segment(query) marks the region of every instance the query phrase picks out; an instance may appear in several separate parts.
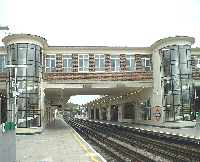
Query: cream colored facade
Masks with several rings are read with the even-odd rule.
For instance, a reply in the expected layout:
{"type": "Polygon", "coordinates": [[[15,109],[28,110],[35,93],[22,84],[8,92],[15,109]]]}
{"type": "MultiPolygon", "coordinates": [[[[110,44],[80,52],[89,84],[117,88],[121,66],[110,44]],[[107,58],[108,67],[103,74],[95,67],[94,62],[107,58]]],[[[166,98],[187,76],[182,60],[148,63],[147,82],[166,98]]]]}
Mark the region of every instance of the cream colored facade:
{"type": "MultiPolygon", "coordinates": [[[[195,38],[182,36],[171,37],[159,40],[148,47],[122,47],[80,46],[48,46],[47,41],[43,38],[38,36],[19,34],[6,36],[3,40],[5,46],[0,47],[0,55],[7,55],[7,48],[13,45],[17,45],[17,48],[20,44],[33,45],[40,47],[40,57],[38,65],[37,63],[39,73],[35,85],[37,85],[38,101],[38,105],[32,109],[27,106],[26,108],[27,112],[32,112],[32,117],[23,114],[24,109],[20,109],[22,113],[21,118],[26,118],[26,122],[25,126],[17,129],[18,132],[41,132],[45,127],[54,117],[54,110],[58,107],[64,107],[71,95],[102,95],[103,97],[81,106],[87,107],[89,118],[104,120],[113,120],[121,122],[127,122],[167,127],[196,126],[195,117],[190,120],[186,120],[193,112],[199,110],[197,97],[199,95],[200,79],[198,78],[199,72],[196,67],[195,58],[200,55],[200,48],[189,48],[195,42],[195,38]],[[181,48],[187,46],[191,52],[191,59],[193,71],[192,85],[194,85],[194,101],[197,105],[187,104],[187,112],[180,103],[177,110],[183,112],[178,115],[177,119],[175,114],[169,114],[175,117],[166,117],[166,110],[171,111],[177,108],[171,108],[177,106],[173,103],[170,108],[164,106],[163,99],[164,92],[163,77],[163,60],[161,52],[167,47],[169,51],[176,46],[181,48]],[[96,65],[96,55],[103,55],[104,63],[103,71],[95,71],[96,65]],[[64,55],[69,55],[72,62],[71,71],[63,71],[64,65],[64,55]],[[88,65],[87,70],[80,72],[80,56],[87,57],[88,65]],[[135,66],[135,71],[128,71],[127,60],[131,60],[129,56],[134,56],[135,66]],[[56,71],[47,71],[47,62],[55,62],[55,67],[50,66],[49,69],[53,69],[56,71]],[[118,65],[119,70],[112,71],[112,60],[118,65]],[[30,123],[37,121],[36,127],[32,127],[30,123]],[[39,116],[35,115],[38,110],[39,116]],[[147,104],[145,107],[140,106],[147,104]],[[118,58],[113,58],[118,56],[118,58]]],[[[1,93],[7,93],[5,89],[5,73],[1,73],[2,77],[0,84],[1,93]]],[[[9,120],[10,116],[6,119],[9,120]]]]}

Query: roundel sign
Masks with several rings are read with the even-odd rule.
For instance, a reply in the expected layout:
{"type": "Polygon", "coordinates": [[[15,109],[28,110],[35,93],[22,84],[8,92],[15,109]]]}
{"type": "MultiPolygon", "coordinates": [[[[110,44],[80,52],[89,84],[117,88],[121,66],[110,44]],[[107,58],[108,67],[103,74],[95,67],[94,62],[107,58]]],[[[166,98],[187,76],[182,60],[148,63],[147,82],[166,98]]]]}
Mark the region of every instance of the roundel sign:
{"type": "Polygon", "coordinates": [[[157,121],[159,121],[161,117],[161,114],[159,110],[157,109],[155,113],[154,114],[155,117],[157,121]]]}

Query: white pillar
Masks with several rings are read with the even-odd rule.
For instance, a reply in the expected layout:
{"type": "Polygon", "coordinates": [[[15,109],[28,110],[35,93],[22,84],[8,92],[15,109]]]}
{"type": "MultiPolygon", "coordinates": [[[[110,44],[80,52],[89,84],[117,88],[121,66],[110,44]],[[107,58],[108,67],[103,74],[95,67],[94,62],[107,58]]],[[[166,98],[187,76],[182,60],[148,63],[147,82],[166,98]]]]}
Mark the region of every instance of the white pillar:
{"type": "Polygon", "coordinates": [[[106,105],[107,107],[107,120],[111,120],[111,105],[106,105]]]}
{"type": "Polygon", "coordinates": [[[116,105],[118,106],[118,122],[123,122],[123,104],[116,105]]]}

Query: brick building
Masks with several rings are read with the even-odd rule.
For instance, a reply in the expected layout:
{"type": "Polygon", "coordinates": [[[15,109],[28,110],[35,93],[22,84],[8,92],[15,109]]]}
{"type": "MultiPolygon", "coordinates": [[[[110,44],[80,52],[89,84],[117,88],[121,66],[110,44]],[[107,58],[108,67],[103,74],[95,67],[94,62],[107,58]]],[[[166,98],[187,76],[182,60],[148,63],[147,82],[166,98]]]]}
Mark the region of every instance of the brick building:
{"type": "Polygon", "coordinates": [[[112,120],[123,122],[128,122],[168,127],[175,127],[186,126],[192,127],[196,125],[195,119],[196,115],[199,110],[200,80],[199,73],[200,48],[190,48],[195,41],[192,37],[181,36],[171,37],[159,40],[148,47],[118,47],[96,46],[49,46],[44,38],[35,35],[17,34],[6,36],[3,40],[5,46],[0,47],[0,90],[1,100],[8,103],[2,105],[1,122],[5,122],[12,121],[13,118],[17,119],[17,132],[30,131],[42,131],[46,125],[52,120],[54,116],[55,108],[64,106],[65,104],[72,95],[102,95],[103,97],[82,106],[88,109],[89,118],[93,119],[112,120]]]}

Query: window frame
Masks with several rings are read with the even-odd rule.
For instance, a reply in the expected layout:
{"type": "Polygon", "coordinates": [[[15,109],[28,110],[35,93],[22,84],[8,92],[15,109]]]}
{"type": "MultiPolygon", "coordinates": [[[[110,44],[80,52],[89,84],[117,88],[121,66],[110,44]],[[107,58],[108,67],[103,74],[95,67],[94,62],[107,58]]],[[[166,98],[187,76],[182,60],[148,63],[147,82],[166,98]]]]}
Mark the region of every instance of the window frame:
{"type": "Polygon", "coordinates": [[[200,71],[200,56],[198,55],[196,55],[194,59],[195,63],[195,71],[200,71]]]}
{"type": "Polygon", "coordinates": [[[94,54],[94,62],[95,66],[94,64],[95,68],[95,72],[104,72],[105,70],[105,55],[103,54],[94,54]],[[96,65],[96,61],[98,61],[98,64],[99,66],[96,65]],[[100,60],[103,60],[103,65],[101,65],[102,61],[100,60]],[[99,56],[97,59],[96,56],[99,56]],[[102,55],[103,57],[104,58],[101,57],[102,55]]]}
{"type": "Polygon", "coordinates": [[[89,54],[78,54],[78,72],[89,72],[89,54]],[[82,60],[83,65],[81,67],[80,64],[80,60],[82,60]],[[80,56],[83,56],[81,59],[80,56]],[[87,58],[83,57],[86,56],[87,56],[87,58]],[[82,69],[82,70],[79,69],[83,68],[82,69]]]}
{"type": "Polygon", "coordinates": [[[45,72],[56,72],[56,58],[56,54],[46,54],[45,57],[45,72]],[[51,64],[52,60],[55,60],[55,66],[53,66],[55,67],[51,66],[52,62],[51,64]],[[50,60],[50,65],[48,68],[47,65],[47,60],[50,60]],[[52,57],[48,58],[47,59],[47,55],[54,56],[55,56],[55,58],[50,58],[52,57]],[[49,70],[51,71],[47,71],[47,68],[51,69],[49,70]],[[52,70],[53,69],[55,70],[52,70]]]}
{"type": "Polygon", "coordinates": [[[120,72],[121,71],[120,62],[120,54],[114,54],[110,55],[110,71],[113,72],[120,72]],[[112,60],[114,61],[114,65],[116,66],[112,67],[111,59],[112,60]],[[118,56],[118,58],[112,58],[112,56],[118,56]],[[118,64],[118,65],[117,66],[117,64],[118,64]],[[114,70],[113,71],[113,69],[114,69],[114,70]]]}
{"type": "Polygon", "coordinates": [[[1,56],[3,56],[3,58],[0,58],[1,61],[0,62],[3,64],[0,64],[0,73],[5,73],[6,72],[6,68],[3,67],[6,65],[7,57],[7,55],[0,55],[1,56]]]}
{"type": "Polygon", "coordinates": [[[126,55],[126,69],[127,72],[136,71],[136,67],[135,54],[128,54],[130,55],[126,55]],[[134,58],[130,58],[132,57],[128,58],[127,57],[128,56],[134,56],[134,58]],[[134,60],[134,66],[132,66],[132,60],[134,60]],[[130,66],[127,66],[127,62],[129,61],[130,66]],[[131,70],[127,70],[129,67],[130,69],[131,70]],[[131,69],[132,67],[133,69],[132,71],[131,69]]]}
{"type": "Polygon", "coordinates": [[[72,54],[62,54],[62,67],[62,72],[72,72],[72,63],[73,65],[72,61],[74,61],[72,59],[72,54]],[[67,60],[67,66],[64,66],[63,63],[64,60],[67,60]],[[65,55],[71,56],[71,57],[64,58],[63,56],[67,56],[65,55]],[[71,65],[68,64],[70,64],[69,61],[70,59],[71,61],[71,65]],[[65,71],[65,69],[66,69],[66,70],[65,71]]]}
{"type": "Polygon", "coordinates": [[[150,55],[141,55],[141,63],[142,71],[144,72],[151,71],[150,59],[150,55]],[[148,59],[147,57],[145,58],[146,57],[142,58],[142,56],[148,56],[148,59]],[[149,61],[149,65],[147,65],[147,61],[149,61]],[[149,70],[146,70],[146,68],[149,68],[149,70]],[[143,61],[144,59],[144,63],[143,65],[143,61]]]}

